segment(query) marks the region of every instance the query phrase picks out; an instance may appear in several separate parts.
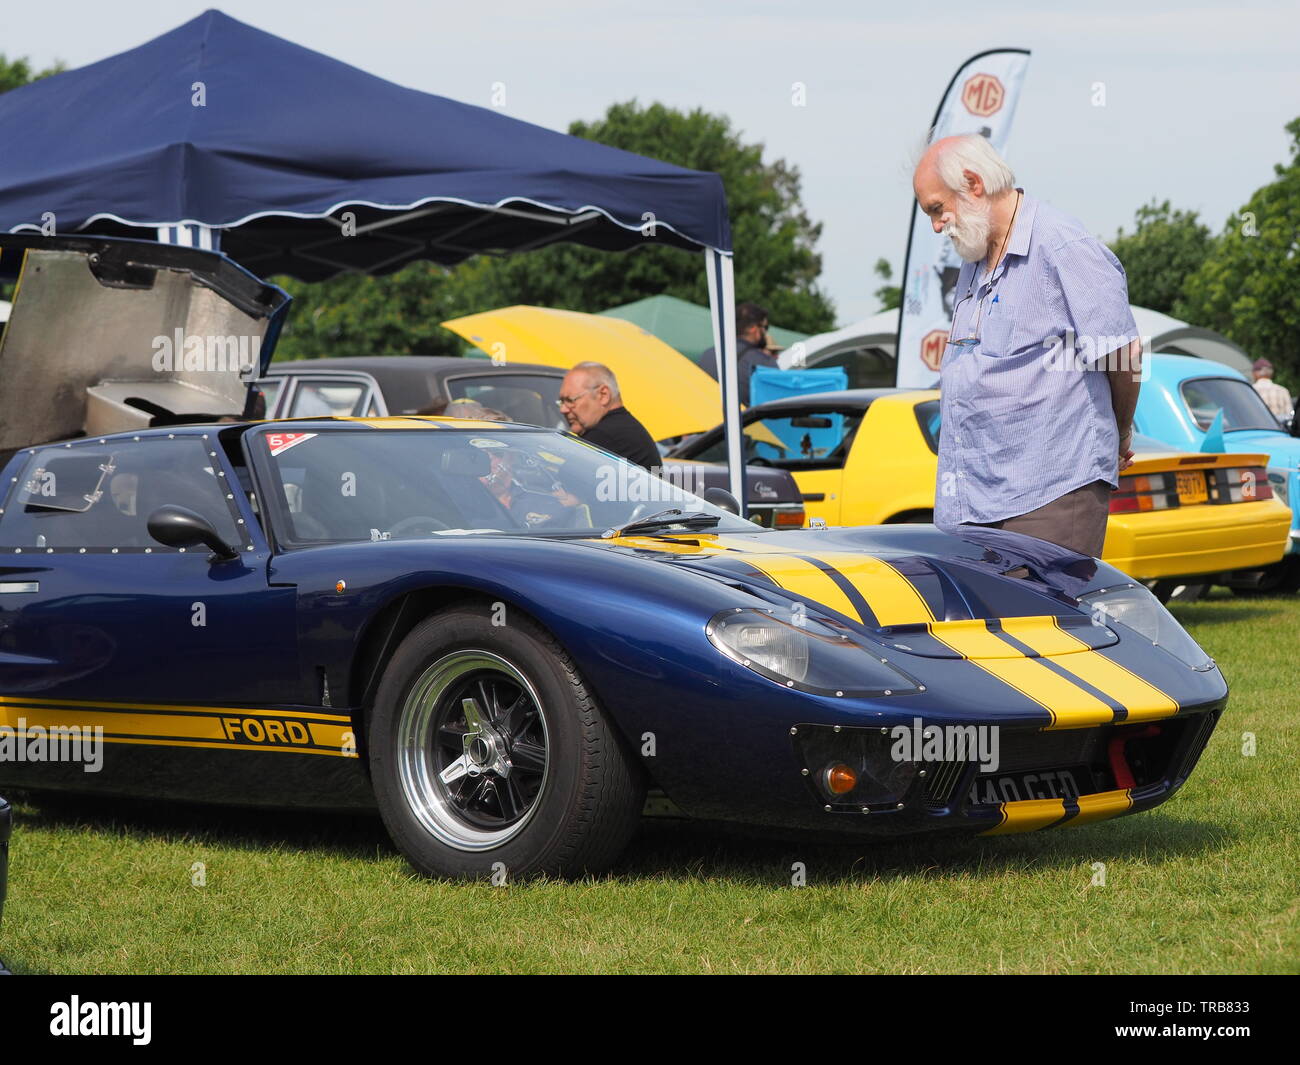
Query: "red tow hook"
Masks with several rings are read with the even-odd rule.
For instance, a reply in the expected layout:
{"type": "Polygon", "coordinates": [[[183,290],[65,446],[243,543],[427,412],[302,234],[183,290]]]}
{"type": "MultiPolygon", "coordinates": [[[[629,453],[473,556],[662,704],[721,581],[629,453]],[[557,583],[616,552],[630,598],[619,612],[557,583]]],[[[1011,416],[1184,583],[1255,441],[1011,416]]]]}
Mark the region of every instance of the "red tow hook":
{"type": "Polygon", "coordinates": [[[1161,733],[1160,726],[1150,725],[1135,731],[1118,730],[1108,743],[1108,758],[1117,789],[1132,789],[1136,784],[1125,755],[1125,749],[1127,742],[1133,739],[1154,737],[1161,733]]]}

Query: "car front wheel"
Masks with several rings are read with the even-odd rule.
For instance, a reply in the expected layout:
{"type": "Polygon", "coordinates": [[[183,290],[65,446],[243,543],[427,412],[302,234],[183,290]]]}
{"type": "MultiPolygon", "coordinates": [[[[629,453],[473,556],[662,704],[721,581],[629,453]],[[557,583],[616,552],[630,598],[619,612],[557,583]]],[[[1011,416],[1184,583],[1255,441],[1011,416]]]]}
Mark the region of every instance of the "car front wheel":
{"type": "Polygon", "coordinates": [[[530,619],[507,612],[499,617],[488,605],[459,607],[424,619],[404,640],[385,670],[370,721],[369,744],[372,778],[381,814],[395,843],[418,870],[430,876],[504,880],[538,874],[571,875],[602,871],[614,862],[636,828],[644,797],[640,775],[570,659],[552,636],[530,619]]]}

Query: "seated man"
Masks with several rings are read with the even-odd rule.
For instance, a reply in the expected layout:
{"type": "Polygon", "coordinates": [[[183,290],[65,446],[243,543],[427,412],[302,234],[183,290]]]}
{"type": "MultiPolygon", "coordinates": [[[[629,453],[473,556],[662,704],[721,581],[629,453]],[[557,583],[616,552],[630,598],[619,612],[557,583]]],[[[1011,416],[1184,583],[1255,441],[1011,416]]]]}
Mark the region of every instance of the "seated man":
{"type": "Polygon", "coordinates": [[[490,465],[489,473],[478,479],[517,522],[526,527],[556,524],[590,525],[590,515],[572,514],[572,509],[583,505],[571,494],[534,459],[521,449],[502,446],[488,450],[490,465]],[[523,481],[531,483],[533,487],[527,487],[523,481]]]}

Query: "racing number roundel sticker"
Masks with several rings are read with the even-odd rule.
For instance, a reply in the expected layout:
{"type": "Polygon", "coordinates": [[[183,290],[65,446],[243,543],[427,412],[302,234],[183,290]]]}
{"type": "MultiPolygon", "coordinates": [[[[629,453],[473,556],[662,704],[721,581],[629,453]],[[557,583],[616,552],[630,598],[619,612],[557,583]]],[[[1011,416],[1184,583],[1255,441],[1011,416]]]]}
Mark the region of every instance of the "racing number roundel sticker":
{"type": "Polygon", "coordinates": [[[990,74],[978,73],[968,79],[962,89],[961,98],[964,105],[971,114],[982,117],[990,116],[999,110],[1004,102],[1005,92],[1003,85],[997,77],[990,74]]]}

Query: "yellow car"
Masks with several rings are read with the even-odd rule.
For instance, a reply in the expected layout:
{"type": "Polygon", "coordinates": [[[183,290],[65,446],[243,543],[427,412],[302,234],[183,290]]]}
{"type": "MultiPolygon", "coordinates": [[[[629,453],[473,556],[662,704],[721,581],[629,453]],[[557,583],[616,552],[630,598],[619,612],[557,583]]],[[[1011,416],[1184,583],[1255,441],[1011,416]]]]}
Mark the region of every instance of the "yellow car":
{"type": "MultiPolygon", "coordinates": [[[[932,521],[936,483],[939,410],[937,390],[861,389],[783,399],[758,406],[744,413],[746,463],[790,470],[803,493],[808,518],[845,526],[932,521]]],[[[1287,544],[1291,510],[1272,494],[1266,474],[1266,455],[1181,453],[1141,440],[1134,465],[1125,471],[1114,494],[1102,558],[1135,578],[1144,581],[1211,575],[1266,565],[1281,559],[1287,544]]],[[[726,461],[721,426],[680,447],[673,457],[726,461]]]]}

